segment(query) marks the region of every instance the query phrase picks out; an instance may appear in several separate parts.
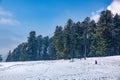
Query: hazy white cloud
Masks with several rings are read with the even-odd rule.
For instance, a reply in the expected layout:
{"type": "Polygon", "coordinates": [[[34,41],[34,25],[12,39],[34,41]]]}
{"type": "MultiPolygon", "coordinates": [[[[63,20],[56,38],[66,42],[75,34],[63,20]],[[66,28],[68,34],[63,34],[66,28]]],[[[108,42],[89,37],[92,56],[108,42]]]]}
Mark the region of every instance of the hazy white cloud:
{"type": "Polygon", "coordinates": [[[113,1],[107,8],[108,10],[112,10],[110,11],[115,15],[117,12],[120,16],[120,0],[113,0],[113,1]]]}
{"type": "Polygon", "coordinates": [[[20,44],[21,41],[20,40],[21,36],[20,36],[15,33],[10,31],[6,28],[5,29],[1,28],[4,26],[15,26],[21,23],[16,19],[15,20],[15,15],[11,12],[7,10],[3,9],[5,8],[0,7],[0,26],[2,25],[2,27],[1,26],[0,28],[0,55],[1,53],[3,58],[5,61],[8,52],[9,50],[13,50],[16,46],[16,45],[20,44]]]}
{"type": "Polygon", "coordinates": [[[1,6],[0,9],[0,24],[5,25],[16,25],[20,23],[19,21],[13,18],[13,14],[9,11],[4,10],[1,6]]]}
{"type": "Polygon", "coordinates": [[[3,24],[8,25],[14,25],[19,24],[19,21],[18,21],[14,19],[6,18],[2,17],[1,19],[0,17],[0,24],[1,24],[5,25],[3,24]]]}
{"type": "Polygon", "coordinates": [[[91,19],[96,21],[94,22],[97,22],[98,21],[100,16],[100,12],[104,10],[104,8],[102,8],[96,11],[97,12],[92,12],[92,14],[91,19]]]}
{"type": "MultiPolygon", "coordinates": [[[[114,15],[117,13],[120,15],[120,0],[113,0],[113,2],[109,5],[108,5],[107,9],[111,11],[114,15]]],[[[100,15],[100,12],[105,9],[103,9],[103,8],[95,12],[92,12],[91,20],[92,19],[93,21],[94,19],[96,23],[99,19],[100,15]]]]}
{"type": "Polygon", "coordinates": [[[10,17],[14,15],[9,11],[6,11],[2,8],[0,6],[0,16],[5,16],[10,17]]]}
{"type": "Polygon", "coordinates": [[[100,15],[97,13],[93,15],[92,15],[91,19],[95,21],[96,23],[99,19],[100,15]]]}

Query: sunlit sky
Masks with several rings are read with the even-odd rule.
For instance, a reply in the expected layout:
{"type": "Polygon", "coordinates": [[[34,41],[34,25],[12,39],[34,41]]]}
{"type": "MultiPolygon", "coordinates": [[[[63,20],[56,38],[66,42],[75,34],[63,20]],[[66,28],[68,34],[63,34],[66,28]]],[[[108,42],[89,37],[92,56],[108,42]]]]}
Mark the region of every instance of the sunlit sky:
{"type": "Polygon", "coordinates": [[[27,39],[28,35],[31,30],[35,30],[37,34],[40,34],[44,36],[49,35],[50,37],[53,32],[54,32],[56,25],[60,25],[64,26],[65,25],[67,20],[70,18],[74,21],[80,21],[84,20],[85,17],[90,17],[96,20],[96,18],[98,18],[100,11],[105,10],[115,1],[109,0],[0,0],[0,54],[4,54],[8,52],[9,50],[13,50],[17,45],[23,42],[27,41],[27,39]]]}

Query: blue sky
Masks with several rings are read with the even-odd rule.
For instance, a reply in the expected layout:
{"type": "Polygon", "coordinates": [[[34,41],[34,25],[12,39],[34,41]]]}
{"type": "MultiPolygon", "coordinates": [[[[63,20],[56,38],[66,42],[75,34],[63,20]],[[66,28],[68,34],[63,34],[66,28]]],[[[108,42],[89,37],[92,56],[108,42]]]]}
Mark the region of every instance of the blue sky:
{"type": "Polygon", "coordinates": [[[66,21],[70,18],[74,20],[72,21],[82,21],[85,17],[89,16],[90,17],[95,14],[100,10],[100,11],[106,9],[112,2],[112,0],[0,0],[0,54],[2,53],[6,53],[10,48],[10,50],[16,47],[19,43],[24,42],[27,40],[27,37],[29,33],[31,30],[34,30],[38,33],[36,34],[41,34],[45,36],[48,35],[52,34],[54,32],[56,25],[65,25],[66,21]]]}

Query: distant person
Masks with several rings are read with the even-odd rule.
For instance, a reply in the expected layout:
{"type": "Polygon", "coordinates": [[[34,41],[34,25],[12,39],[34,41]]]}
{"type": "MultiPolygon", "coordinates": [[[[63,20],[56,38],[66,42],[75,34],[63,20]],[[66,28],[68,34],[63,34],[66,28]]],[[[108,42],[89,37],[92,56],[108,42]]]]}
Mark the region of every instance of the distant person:
{"type": "Polygon", "coordinates": [[[97,64],[97,60],[95,60],[95,64],[97,64]]]}

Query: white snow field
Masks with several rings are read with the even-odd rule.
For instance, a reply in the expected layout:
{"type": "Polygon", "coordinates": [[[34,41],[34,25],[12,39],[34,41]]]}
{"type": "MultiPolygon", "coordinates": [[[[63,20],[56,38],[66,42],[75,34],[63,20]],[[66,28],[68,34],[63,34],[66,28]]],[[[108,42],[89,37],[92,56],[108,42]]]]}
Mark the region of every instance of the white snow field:
{"type": "Polygon", "coordinates": [[[41,61],[23,62],[4,62],[0,63],[0,80],[120,80],[120,56],[111,56],[113,57],[109,57],[91,58],[87,58],[87,60],[81,59],[83,60],[78,59],[74,59],[74,62],[70,62],[70,60],[57,60],[45,61],[41,61]],[[98,64],[95,64],[95,61],[96,59],[98,64]]]}

